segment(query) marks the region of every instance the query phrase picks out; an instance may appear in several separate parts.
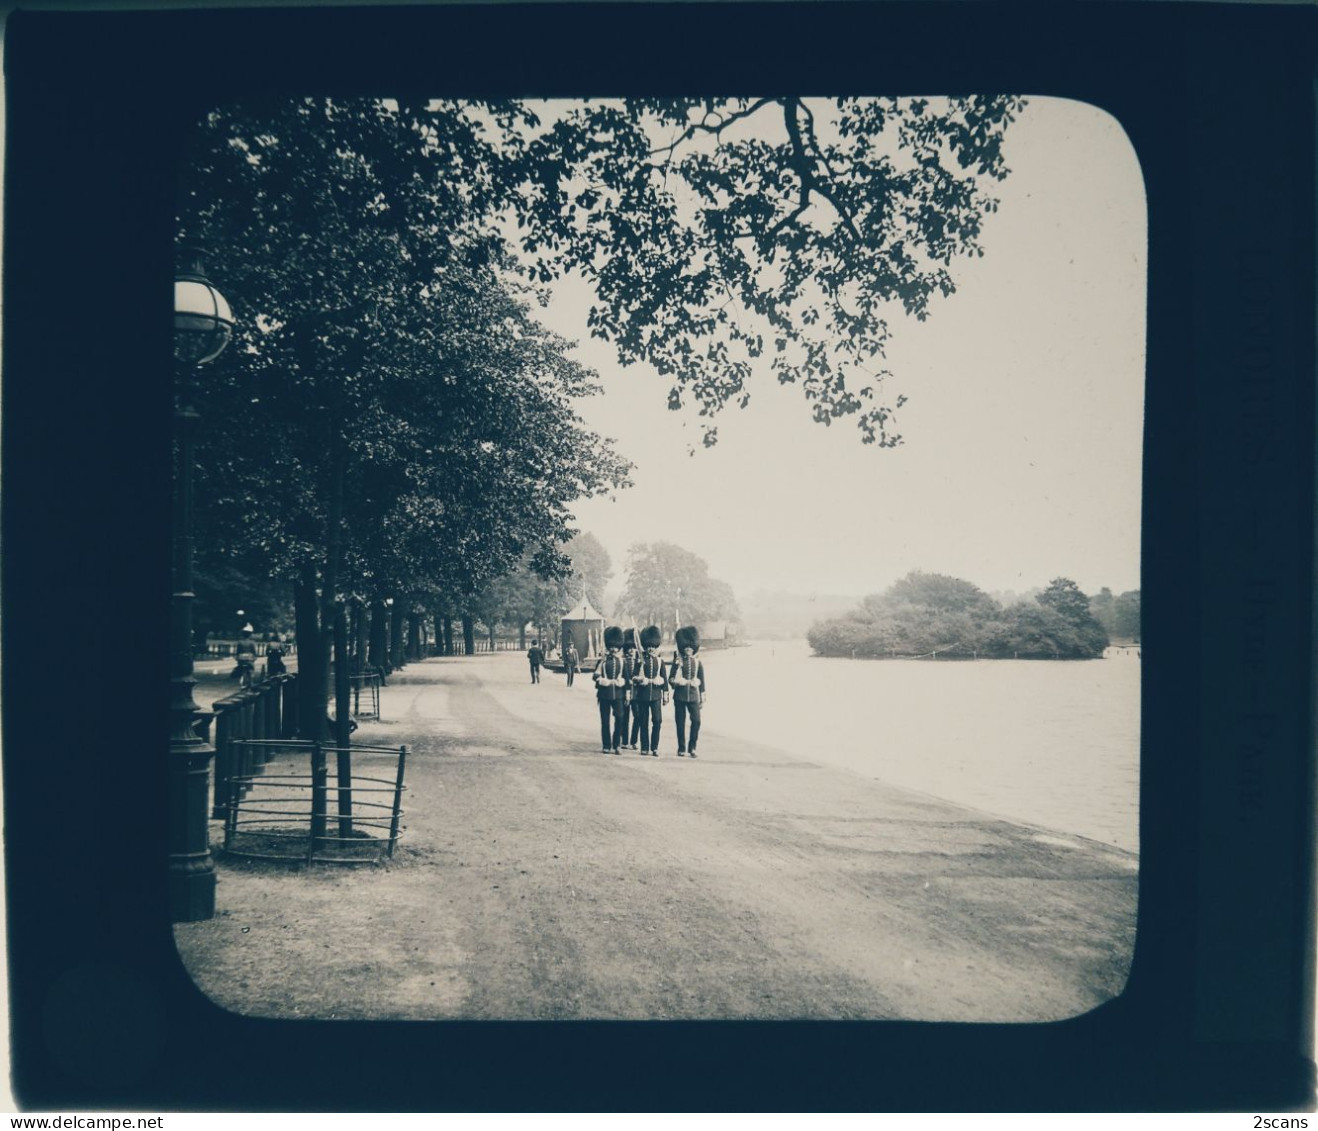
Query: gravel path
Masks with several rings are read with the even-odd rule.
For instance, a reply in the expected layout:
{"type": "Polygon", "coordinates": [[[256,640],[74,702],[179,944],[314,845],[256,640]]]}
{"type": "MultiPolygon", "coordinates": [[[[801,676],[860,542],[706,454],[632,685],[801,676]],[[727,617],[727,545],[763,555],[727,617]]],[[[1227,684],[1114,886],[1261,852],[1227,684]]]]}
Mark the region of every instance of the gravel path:
{"type": "Polygon", "coordinates": [[[220,859],[216,918],[174,928],[178,947],[197,984],[217,1003],[243,1014],[272,1017],[528,1019],[803,1018],[997,1021],[1058,1019],[1081,1014],[1122,991],[1134,941],[1137,859],[1118,849],[1050,830],[1017,825],[812,762],[807,755],[749,743],[719,732],[716,697],[708,705],[699,762],[676,758],[669,706],[658,758],[598,753],[598,721],[589,679],[568,690],[552,673],[532,687],[523,655],[504,654],[414,663],[392,677],[382,694],[382,721],[363,723],[356,739],[409,746],[406,834],[392,863],[379,867],[291,869],[220,859]]]}

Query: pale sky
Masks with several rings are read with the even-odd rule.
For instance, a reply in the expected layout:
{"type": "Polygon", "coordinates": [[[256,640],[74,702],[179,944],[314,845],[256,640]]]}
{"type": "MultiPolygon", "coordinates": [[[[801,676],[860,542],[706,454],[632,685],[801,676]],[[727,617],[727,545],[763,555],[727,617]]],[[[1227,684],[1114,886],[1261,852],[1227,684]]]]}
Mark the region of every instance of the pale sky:
{"type": "Polygon", "coordinates": [[[1116,593],[1139,587],[1146,254],[1146,212],[1142,178],[1134,151],[1116,119],[1085,103],[1033,97],[1003,144],[1011,176],[989,189],[1002,205],[984,224],[984,258],[953,261],[958,293],[934,302],[924,324],[893,312],[888,394],[909,397],[895,424],[905,442],[893,450],[864,445],[851,422],[817,425],[799,388],[779,386],[767,369],[747,384],[753,399],[744,411],[731,406],[718,417],[719,444],[703,449],[695,411],[666,409],[667,380],[640,366],[620,368],[610,346],[590,339],[585,325],[586,291],[564,287],[544,320],[580,344],[576,357],[600,372],[606,392],[579,405],[586,422],[635,463],[634,488],[575,506],[578,527],[597,536],[613,557],[616,587],[623,579],[627,547],[638,541],[670,540],[696,553],[741,596],[759,589],[842,595],[878,592],[913,569],[956,575],[986,590],[1024,590],[1066,575],[1091,594],[1106,585],[1116,593]]]}

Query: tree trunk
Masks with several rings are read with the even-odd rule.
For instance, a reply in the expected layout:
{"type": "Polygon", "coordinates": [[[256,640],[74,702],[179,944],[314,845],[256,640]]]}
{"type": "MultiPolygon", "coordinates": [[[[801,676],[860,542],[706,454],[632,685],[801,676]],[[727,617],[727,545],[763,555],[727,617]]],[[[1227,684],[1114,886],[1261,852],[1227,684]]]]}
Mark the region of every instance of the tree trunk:
{"type": "MultiPolygon", "coordinates": [[[[321,668],[320,630],[315,589],[316,571],[314,566],[304,564],[294,588],[295,632],[299,672],[296,686],[298,702],[298,736],[306,740],[323,741],[327,738],[326,729],[327,704],[325,674],[321,668]]],[[[313,841],[326,835],[326,798],[322,788],[323,755],[317,746],[312,758],[313,791],[311,805],[309,834],[313,841]]]]}
{"type": "Polygon", "coordinates": [[[487,628],[487,636],[490,652],[494,652],[496,649],[496,631],[494,625],[489,625],[487,628]]]}
{"type": "Polygon", "coordinates": [[[463,613],[461,619],[463,634],[463,641],[465,650],[464,654],[469,656],[475,654],[475,646],[474,623],[472,616],[468,613],[463,613]]]}
{"type": "Polygon", "coordinates": [[[295,631],[298,660],[298,703],[299,737],[310,740],[324,740],[328,738],[326,722],[328,712],[327,683],[317,605],[315,566],[305,565],[294,588],[295,631]]]}
{"type": "Polygon", "coordinates": [[[352,835],[351,755],[349,751],[351,735],[349,660],[347,652],[347,620],[344,602],[338,601],[333,618],[333,634],[336,714],[335,719],[335,741],[337,748],[339,835],[344,838],[352,835]]]}
{"type": "Polygon", "coordinates": [[[408,614],[408,632],[407,655],[408,661],[419,661],[422,657],[422,617],[418,614],[414,612],[408,614]]]}
{"type": "Polygon", "coordinates": [[[453,635],[452,618],[446,614],[441,617],[442,650],[442,654],[446,656],[451,656],[454,654],[453,649],[453,635]]]}
{"type": "Polygon", "coordinates": [[[353,607],[353,663],[352,674],[361,675],[365,671],[368,646],[368,637],[369,621],[368,608],[362,600],[355,600],[353,607]]]}
{"type": "Polygon", "coordinates": [[[399,601],[395,600],[394,605],[390,607],[390,641],[389,652],[391,665],[395,668],[404,668],[406,661],[404,655],[404,615],[399,601]]]}
{"type": "Polygon", "coordinates": [[[378,596],[372,601],[370,619],[368,664],[386,676],[389,671],[387,649],[387,620],[388,608],[384,603],[383,597],[378,596]]]}
{"type": "Polygon", "coordinates": [[[527,651],[526,638],[526,632],[525,623],[524,621],[519,624],[519,650],[523,651],[527,651]]]}
{"type": "Polygon", "coordinates": [[[341,439],[336,436],[332,444],[331,487],[327,518],[327,560],[321,606],[321,634],[325,667],[334,673],[335,722],[333,739],[337,749],[339,836],[351,835],[351,755],[349,751],[351,711],[350,684],[348,668],[346,610],[338,591],[341,583],[343,555],[342,520],[346,455],[341,439]],[[329,652],[333,648],[333,665],[331,670],[329,652]]]}

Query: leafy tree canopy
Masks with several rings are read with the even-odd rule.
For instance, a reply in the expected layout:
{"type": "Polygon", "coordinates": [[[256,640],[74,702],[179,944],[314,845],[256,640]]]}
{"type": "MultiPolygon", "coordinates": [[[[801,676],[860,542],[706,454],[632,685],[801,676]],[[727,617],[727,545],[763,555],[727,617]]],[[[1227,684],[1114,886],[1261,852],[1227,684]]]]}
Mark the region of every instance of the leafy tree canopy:
{"type": "MultiPolygon", "coordinates": [[[[265,108],[236,107],[211,115],[199,132],[182,195],[185,230],[204,230],[215,243],[213,274],[222,279],[237,315],[236,342],[207,373],[198,397],[208,425],[202,432],[199,500],[206,504],[203,531],[238,555],[259,556],[269,570],[291,575],[308,563],[325,566],[328,545],[339,540],[343,573],[375,588],[432,584],[471,595],[534,548],[545,570],[566,568],[556,547],[568,537],[567,506],[573,499],[625,483],[626,464],[581,424],[573,399],[599,390],[595,376],[567,357],[568,344],[532,318],[534,296],[497,265],[497,247],[471,221],[489,209],[499,161],[471,120],[440,114],[426,129],[380,102],[341,104],[307,100],[265,108]]],[[[488,105],[483,112],[493,122],[512,121],[488,105]]]]}
{"type": "Polygon", "coordinates": [[[700,625],[711,621],[738,620],[740,616],[735,597],[729,584],[709,576],[708,564],[697,555],[671,542],[637,543],[629,549],[625,587],[616,604],[613,618],[625,621],[634,620],[639,627],[653,623],[669,634],[681,623],[700,625]]]}
{"type": "MultiPolygon", "coordinates": [[[[983,254],[979,241],[984,219],[998,207],[983,183],[1008,176],[1001,147],[1006,130],[1025,103],[1016,97],[930,98],[809,99],[800,97],[644,99],[571,105],[527,146],[518,165],[520,248],[533,258],[532,275],[546,281],[573,267],[594,284],[597,300],[589,319],[594,334],[613,342],[623,363],[645,360],[673,380],[670,408],[694,398],[703,417],[749,399],[747,381],[763,356],[779,382],[799,384],[820,423],[852,415],[866,443],[894,446],[901,438],[889,426],[904,396],[881,396],[890,310],[925,319],[933,298],[954,292],[953,259],[983,254]]],[[[716,429],[706,427],[705,443],[715,442],[716,429]]]]}
{"type": "Polygon", "coordinates": [[[954,293],[953,259],[980,255],[984,219],[998,207],[984,186],[1008,175],[1002,140],[1025,102],[1009,95],[957,98],[694,98],[544,103],[511,101],[303,100],[275,106],[227,106],[205,122],[180,210],[186,228],[232,250],[224,278],[234,297],[271,329],[297,338],[308,353],[331,346],[374,348],[382,334],[408,340],[424,353],[435,345],[426,321],[400,317],[399,293],[434,286],[456,262],[520,270],[540,284],[579,270],[595,290],[590,329],[615,345],[621,362],[647,361],[673,380],[669,406],[693,400],[704,417],[749,399],[748,379],[761,363],[781,382],[800,385],[818,422],[853,416],[865,441],[890,447],[901,440],[890,424],[905,396],[882,394],[891,312],[926,318],[934,298],[954,293]]]}

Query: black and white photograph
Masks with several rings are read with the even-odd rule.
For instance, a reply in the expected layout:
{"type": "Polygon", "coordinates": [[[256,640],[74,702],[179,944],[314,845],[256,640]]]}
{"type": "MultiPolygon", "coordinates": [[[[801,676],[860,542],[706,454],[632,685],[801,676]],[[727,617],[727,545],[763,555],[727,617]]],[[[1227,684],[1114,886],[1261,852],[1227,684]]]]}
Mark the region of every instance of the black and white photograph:
{"type": "MultiPolygon", "coordinates": [[[[1313,483],[1312,301],[1312,220],[1287,119],[1223,98],[1234,43],[1275,40],[1229,5],[1179,21],[1138,4],[1075,35],[1023,5],[556,4],[33,15],[11,21],[9,214],[44,218],[6,243],[6,799],[12,967],[41,970],[12,992],[20,1104],[230,1110],[1042,1110],[1224,1106],[1251,1088],[1301,1105],[1314,1088],[1302,1010],[1312,1006],[1312,724],[1302,705],[1312,643],[1313,483]],[[1222,146],[1258,126],[1228,169],[1222,146]]],[[[1243,79],[1262,106],[1291,104],[1299,50],[1243,79]]]]}
{"type": "Polygon", "coordinates": [[[187,971],[217,1005],[261,1017],[457,1019],[869,1019],[1044,1022],[1076,1016],[1120,994],[1131,962],[1138,883],[1139,600],[1145,209],[1139,166],[1119,124],[1095,108],[1054,98],[747,98],[469,102],[313,98],[218,108],[200,124],[180,177],[178,319],[192,434],[192,634],[200,709],[214,712],[209,876],[185,844],[176,937],[187,971]]]}

